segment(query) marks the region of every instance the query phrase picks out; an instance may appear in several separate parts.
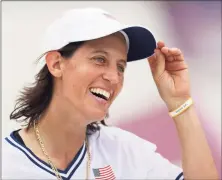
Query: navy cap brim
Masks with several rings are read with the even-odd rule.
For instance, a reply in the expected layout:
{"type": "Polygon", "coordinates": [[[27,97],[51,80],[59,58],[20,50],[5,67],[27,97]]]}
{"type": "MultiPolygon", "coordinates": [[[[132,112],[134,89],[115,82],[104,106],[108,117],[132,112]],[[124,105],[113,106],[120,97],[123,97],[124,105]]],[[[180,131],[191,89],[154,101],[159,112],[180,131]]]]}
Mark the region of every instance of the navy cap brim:
{"type": "Polygon", "coordinates": [[[143,59],[153,55],[156,48],[156,41],[152,33],[147,29],[142,27],[136,26],[132,27],[129,27],[122,30],[127,34],[127,35],[129,39],[129,44],[128,59],[127,61],[129,62],[143,59]]]}

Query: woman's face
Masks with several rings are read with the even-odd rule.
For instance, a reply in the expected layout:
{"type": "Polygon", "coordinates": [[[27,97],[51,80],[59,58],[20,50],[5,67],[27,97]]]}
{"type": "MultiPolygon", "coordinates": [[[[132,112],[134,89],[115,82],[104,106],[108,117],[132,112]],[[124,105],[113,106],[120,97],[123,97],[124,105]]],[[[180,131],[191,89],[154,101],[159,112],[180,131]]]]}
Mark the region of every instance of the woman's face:
{"type": "Polygon", "coordinates": [[[124,77],[124,71],[126,67],[127,55],[127,47],[124,38],[121,33],[117,33],[112,35],[102,38],[86,42],[79,48],[76,51],[70,59],[62,61],[62,74],[60,80],[59,87],[57,83],[57,88],[59,88],[59,94],[64,101],[71,105],[71,109],[72,109],[81,114],[86,120],[91,122],[103,119],[108,112],[110,106],[121,90],[123,85],[124,77]]]}

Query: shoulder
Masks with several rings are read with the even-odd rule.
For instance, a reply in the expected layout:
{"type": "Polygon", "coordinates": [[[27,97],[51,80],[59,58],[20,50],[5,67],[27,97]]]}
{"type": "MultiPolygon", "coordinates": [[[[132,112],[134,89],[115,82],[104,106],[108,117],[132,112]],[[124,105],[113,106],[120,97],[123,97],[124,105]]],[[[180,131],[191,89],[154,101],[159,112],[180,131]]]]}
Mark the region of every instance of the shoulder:
{"type": "Polygon", "coordinates": [[[12,151],[13,153],[14,148],[12,147],[16,145],[14,144],[12,139],[11,138],[10,134],[9,136],[3,138],[2,141],[2,154],[6,156],[6,155],[11,154],[12,151]]]}
{"type": "Polygon", "coordinates": [[[95,158],[98,162],[102,156],[107,162],[112,162],[111,164],[117,169],[123,173],[128,169],[128,172],[122,177],[130,177],[136,179],[141,176],[142,179],[158,179],[156,178],[163,179],[175,179],[176,177],[181,175],[182,170],[180,167],[176,166],[166,159],[156,151],[157,149],[156,145],[146,140],[141,138],[134,134],[125,130],[115,127],[109,127],[101,126],[101,130],[92,142],[93,146],[92,148],[96,151],[97,157],[95,158]]]}
{"type": "Polygon", "coordinates": [[[14,173],[15,173],[18,166],[19,166],[19,162],[20,162],[24,159],[20,159],[21,155],[19,155],[19,151],[16,144],[13,140],[10,135],[2,139],[2,176],[5,178],[11,178],[12,171],[14,173]]]}
{"type": "Polygon", "coordinates": [[[2,139],[2,161],[4,161],[3,165],[7,166],[11,163],[13,162],[13,165],[17,165],[15,164],[20,162],[17,161],[23,160],[26,156],[25,155],[26,152],[24,147],[15,137],[14,132],[16,131],[12,131],[10,134],[2,139]]]}
{"type": "Polygon", "coordinates": [[[143,139],[136,135],[132,133],[117,127],[108,126],[108,127],[102,125],[100,131],[92,136],[91,143],[90,141],[94,157],[97,161],[97,163],[104,161],[104,164],[109,163],[120,172],[124,174],[123,177],[139,178],[139,173],[143,179],[147,171],[153,168],[153,163],[148,160],[154,157],[156,149],[156,145],[148,141],[143,139]],[[126,169],[132,173],[125,174],[126,169]]]}
{"type": "Polygon", "coordinates": [[[4,161],[3,165],[6,164],[10,163],[11,161],[12,159],[12,162],[15,157],[17,158],[20,153],[19,152],[19,147],[17,143],[12,137],[12,132],[11,134],[7,136],[2,139],[2,160],[4,161]]]}
{"type": "Polygon", "coordinates": [[[156,149],[156,145],[134,134],[130,132],[117,127],[111,126],[105,126],[101,125],[101,127],[100,132],[97,133],[94,138],[104,145],[107,144],[109,144],[115,147],[116,146],[124,148],[124,147],[138,150],[138,148],[141,148],[146,150],[147,151],[154,152],[156,149]]]}

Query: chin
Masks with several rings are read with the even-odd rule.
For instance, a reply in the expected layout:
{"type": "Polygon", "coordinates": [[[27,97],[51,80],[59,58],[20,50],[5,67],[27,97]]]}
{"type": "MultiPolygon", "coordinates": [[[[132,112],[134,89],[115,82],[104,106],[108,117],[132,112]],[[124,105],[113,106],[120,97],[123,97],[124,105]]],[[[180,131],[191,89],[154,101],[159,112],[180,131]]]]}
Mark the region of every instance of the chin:
{"type": "Polygon", "coordinates": [[[105,112],[97,111],[96,113],[95,111],[90,113],[86,116],[89,118],[86,118],[90,120],[90,123],[103,120],[105,119],[108,112],[107,111],[105,112]]]}

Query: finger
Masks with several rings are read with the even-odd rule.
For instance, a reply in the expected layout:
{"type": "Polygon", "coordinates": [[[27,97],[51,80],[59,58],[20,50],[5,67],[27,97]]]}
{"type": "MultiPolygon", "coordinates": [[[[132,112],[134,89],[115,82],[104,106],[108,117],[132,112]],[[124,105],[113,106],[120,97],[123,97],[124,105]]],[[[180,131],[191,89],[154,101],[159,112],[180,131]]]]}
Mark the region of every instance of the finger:
{"type": "Polygon", "coordinates": [[[175,60],[175,57],[173,56],[169,56],[165,58],[167,59],[166,60],[171,62],[175,60]]]}
{"type": "Polygon", "coordinates": [[[167,71],[178,71],[183,70],[188,68],[188,65],[183,61],[174,61],[172,62],[167,62],[165,66],[167,71]]]}
{"type": "Polygon", "coordinates": [[[170,61],[171,62],[175,60],[174,56],[171,54],[168,47],[163,47],[161,50],[161,52],[165,55],[166,59],[166,61],[170,61]]]}
{"type": "Polygon", "coordinates": [[[171,62],[174,61],[184,61],[184,57],[182,53],[181,55],[171,56],[166,57],[166,60],[171,62]]]}
{"type": "Polygon", "coordinates": [[[158,80],[161,75],[162,75],[165,70],[165,57],[162,52],[158,49],[156,49],[155,52],[156,56],[156,60],[154,64],[156,66],[151,68],[153,68],[153,70],[152,72],[154,80],[158,80]]]}
{"type": "Polygon", "coordinates": [[[162,41],[158,41],[157,46],[160,50],[161,49],[165,46],[165,43],[162,41]]]}
{"type": "Polygon", "coordinates": [[[183,54],[180,49],[176,48],[171,48],[171,49],[167,47],[163,47],[161,50],[161,52],[163,52],[166,57],[166,60],[169,61],[184,61],[184,57],[183,54]]]}
{"type": "Polygon", "coordinates": [[[163,47],[162,49],[161,47],[161,52],[167,57],[171,56],[173,55],[169,52],[169,48],[167,47],[163,47]]]}
{"type": "Polygon", "coordinates": [[[176,56],[182,54],[181,50],[177,48],[173,48],[163,47],[161,50],[162,54],[163,52],[166,57],[171,56],[176,56]]]}
{"type": "Polygon", "coordinates": [[[156,54],[153,55],[148,58],[148,62],[152,73],[154,72],[156,65],[156,54]]]}
{"type": "Polygon", "coordinates": [[[176,48],[171,48],[167,50],[169,51],[168,52],[173,55],[176,56],[183,54],[182,53],[180,49],[176,48]]]}
{"type": "Polygon", "coordinates": [[[153,55],[147,58],[149,63],[152,64],[156,61],[156,59],[155,55],[156,57],[155,52],[153,55]]]}
{"type": "Polygon", "coordinates": [[[184,61],[184,58],[183,54],[178,55],[174,56],[175,61],[184,61]]]}

